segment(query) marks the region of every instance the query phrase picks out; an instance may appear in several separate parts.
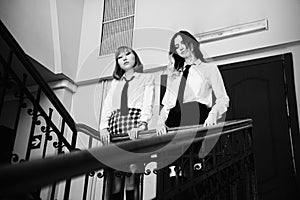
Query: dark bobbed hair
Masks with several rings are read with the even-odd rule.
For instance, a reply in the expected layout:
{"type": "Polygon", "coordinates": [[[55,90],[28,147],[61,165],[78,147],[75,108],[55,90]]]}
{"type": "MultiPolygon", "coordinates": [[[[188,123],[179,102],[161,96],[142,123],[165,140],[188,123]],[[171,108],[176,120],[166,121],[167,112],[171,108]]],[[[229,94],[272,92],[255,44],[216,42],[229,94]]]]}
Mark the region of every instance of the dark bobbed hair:
{"type": "Polygon", "coordinates": [[[200,50],[200,44],[197,40],[192,34],[187,31],[181,30],[173,35],[170,42],[169,55],[172,55],[175,61],[174,66],[174,68],[177,70],[181,70],[179,69],[183,68],[184,62],[184,58],[183,58],[177,54],[174,42],[176,37],[181,35],[183,42],[187,48],[190,48],[192,46],[195,57],[199,59],[203,62],[206,62],[202,53],[200,50]]]}
{"type": "Polygon", "coordinates": [[[125,72],[125,70],[124,70],[119,66],[118,61],[118,55],[119,57],[120,53],[127,52],[129,51],[133,53],[135,57],[134,71],[142,73],[143,71],[143,64],[142,64],[138,55],[133,49],[127,46],[122,46],[118,48],[117,49],[115,53],[115,68],[113,74],[113,78],[119,81],[125,72]]]}

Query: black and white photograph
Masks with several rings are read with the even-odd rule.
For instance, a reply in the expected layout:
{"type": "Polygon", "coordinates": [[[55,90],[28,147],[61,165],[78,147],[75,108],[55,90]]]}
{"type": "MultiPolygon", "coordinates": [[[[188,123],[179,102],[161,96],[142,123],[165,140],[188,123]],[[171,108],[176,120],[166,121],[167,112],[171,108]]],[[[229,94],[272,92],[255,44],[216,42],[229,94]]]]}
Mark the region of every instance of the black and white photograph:
{"type": "Polygon", "coordinates": [[[226,0],[220,1],[184,0],[0,0],[0,200],[296,200],[300,199],[300,24],[300,0],[226,0]]]}

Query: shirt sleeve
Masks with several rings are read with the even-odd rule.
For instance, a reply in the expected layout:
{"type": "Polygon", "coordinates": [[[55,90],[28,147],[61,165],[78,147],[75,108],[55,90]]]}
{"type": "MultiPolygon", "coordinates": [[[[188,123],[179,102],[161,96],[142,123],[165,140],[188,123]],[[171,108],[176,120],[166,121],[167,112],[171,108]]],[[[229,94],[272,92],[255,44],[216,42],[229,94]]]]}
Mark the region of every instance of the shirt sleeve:
{"type": "MultiPolygon", "coordinates": [[[[176,80],[177,82],[179,81],[174,79],[178,78],[180,81],[181,77],[173,77],[173,74],[169,74],[168,77],[167,82],[166,89],[162,102],[163,108],[161,109],[157,124],[164,124],[168,117],[170,111],[176,104],[177,97],[176,90],[176,80]]],[[[178,84],[177,85],[178,87],[178,84]]],[[[177,89],[178,91],[178,88],[177,89]]]]}
{"type": "Polygon", "coordinates": [[[219,120],[222,116],[226,111],[229,106],[229,98],[226,91],[222,77],[217,65],[213,65],[210,72],[209,77],[211,84],[212,89],[216,98],[216,101],[211,110],[209,114],[215,114],[219,120]]]}
{"type": "Polygon", "coordinates": [[[108,92],[105,98],[104,102],[102,106],[101,120],[100,121],[99,130],[106,129],[104,128],[109,128],[108,122],[110,115],[111,117],[112,109],[112,98],[117,82],[114,80],[113,80],[110,87],[108,92]]]}
{"type": "Polygon", "coordinates": [[[157,124],[165,124],[166,121],[168,117],[170,110],[171,109],[169,109],[164,106],[161,110],[158,118],[157,124]]]}
{"type": "Polygon", "coordinates": [[[154,101],[155,89],[154,75],[150,74],[146,74],[145,76],[144,93],[142,106],[141,113],[140,121],[143,121],[148,123],[151,119],[153,114],[154,101]]]}

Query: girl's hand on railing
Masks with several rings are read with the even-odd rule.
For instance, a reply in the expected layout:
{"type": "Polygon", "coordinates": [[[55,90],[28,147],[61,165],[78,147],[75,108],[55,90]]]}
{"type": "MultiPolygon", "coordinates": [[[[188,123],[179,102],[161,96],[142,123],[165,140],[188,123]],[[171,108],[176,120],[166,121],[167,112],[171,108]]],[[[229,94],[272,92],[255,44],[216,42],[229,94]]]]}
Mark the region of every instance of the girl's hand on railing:
{"type": "Polygon", "coordinates": [[[204,127],[214,125],[218,124],[217,123],[217,115],[213,113],[210,113],[205,121],[203,125],[204,127]]]}
{"type": "Polygon", "coordinates": [[[167,129],[165,124],[158,124],[156,128],[156,134],[159,135],[163,135],[167,133],[167,129]]]}
{"type": "Polygon", "coordinates": [[[140,131],[147,130],[147,124],[143,123],[142,122],[139,126],[139,127],[131,129],[128,133],[129,136],[131,140],[139,139],[138,138],[138,132],[140,131]]]}
{"type": "Polygon", "coordinates": [[[105,128],[105,129],[100,130],[100,141],[104,144],[102,145],[106,145],[109,144],[110,140],[110,135],[108,129],[105,128]]]}
{"type": "Polygon", "coordinates": [[[130,140],[134,140],[138,138],[138,134],[139,128],[132,128],[128,133],[130,140]]]}

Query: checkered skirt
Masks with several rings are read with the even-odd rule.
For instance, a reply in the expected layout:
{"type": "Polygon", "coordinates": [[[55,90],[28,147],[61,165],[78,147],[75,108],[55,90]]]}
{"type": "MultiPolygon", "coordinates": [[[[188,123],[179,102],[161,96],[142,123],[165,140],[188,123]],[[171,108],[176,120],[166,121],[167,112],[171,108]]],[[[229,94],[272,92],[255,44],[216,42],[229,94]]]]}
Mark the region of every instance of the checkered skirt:
{"type": "Polygon", "coordinates": [[[129,139],[128,135],[128,131],[132,129],[137,127],[140,121],[141,111],[141,109],[133,108],[129,108],[129,110],[128,115],[121,115],[120,109],[115,110],[110,117],[108,122],[110,135],[111,139],[112,142],[116,141],[125,140],[129,139]]]}

